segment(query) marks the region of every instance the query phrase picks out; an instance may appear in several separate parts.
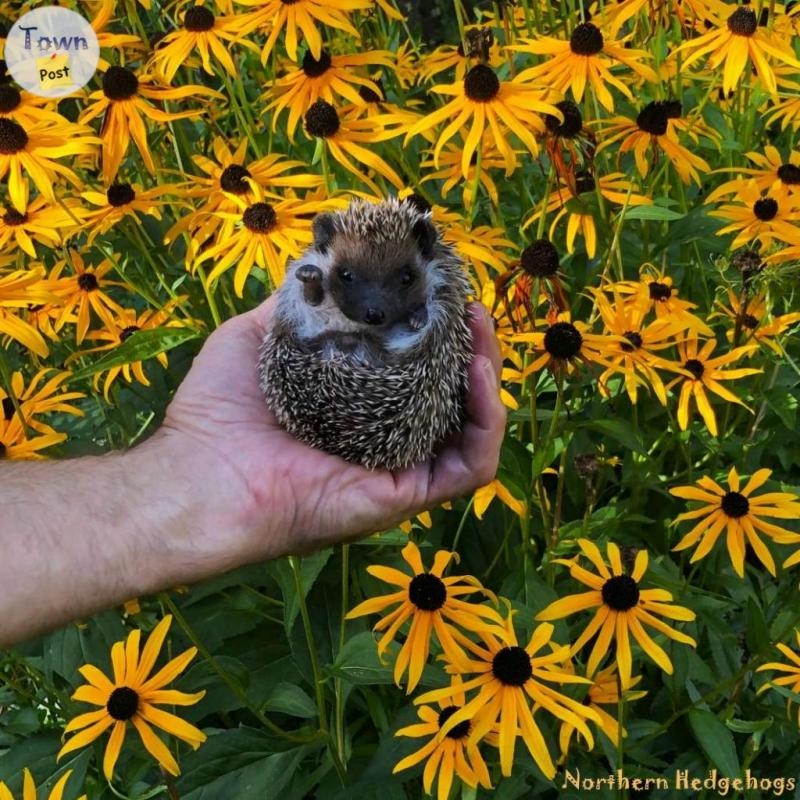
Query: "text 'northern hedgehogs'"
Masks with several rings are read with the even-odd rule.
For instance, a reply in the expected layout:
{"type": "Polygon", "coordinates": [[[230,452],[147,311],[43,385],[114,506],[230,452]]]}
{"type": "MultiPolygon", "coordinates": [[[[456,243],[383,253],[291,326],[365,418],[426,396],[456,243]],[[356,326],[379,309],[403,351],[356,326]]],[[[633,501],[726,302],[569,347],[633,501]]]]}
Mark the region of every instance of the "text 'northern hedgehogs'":
{"type": "Polygon", "coordinates": [[[264,340],[258,370],[267,404],[285,429],[308,444],[371,469],[403,469],[427,460],[442,442],[463,425],[468,366],[472,356],[472,339],[466,319],[466,302],[471,288],[458,255],[442,241],[428,213],[414,204],[393,198],[374,204],[357,199],[343,212],[318,214],[313,223],[314,244],[287,268],[287,275],[279,290],[273,327],[264,340]]]}

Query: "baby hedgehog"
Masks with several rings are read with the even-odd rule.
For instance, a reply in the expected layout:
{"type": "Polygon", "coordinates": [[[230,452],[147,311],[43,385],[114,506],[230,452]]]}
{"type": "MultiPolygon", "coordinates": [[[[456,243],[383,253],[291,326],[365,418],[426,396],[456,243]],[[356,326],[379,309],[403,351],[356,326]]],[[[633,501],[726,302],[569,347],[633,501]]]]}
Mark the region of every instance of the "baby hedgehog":
{"type": "Polygon", "coordinates": [[[313,223],[313,244],[299,259],[288,265],[286,279],[279,288],[273,327],[265,339],[259,361],[259,373],[267,404],[283,427],[306,443],[368,468],[403,469],[426,460],[450,434],[462,428],[468,365],[472,355],[472,339],[466,320],[466,303],[470,286],[458,255],[441,240],[429,214],[412,203],[393,198],[376,204],[355,199],[344,212],[318,214],[313,223]]]}

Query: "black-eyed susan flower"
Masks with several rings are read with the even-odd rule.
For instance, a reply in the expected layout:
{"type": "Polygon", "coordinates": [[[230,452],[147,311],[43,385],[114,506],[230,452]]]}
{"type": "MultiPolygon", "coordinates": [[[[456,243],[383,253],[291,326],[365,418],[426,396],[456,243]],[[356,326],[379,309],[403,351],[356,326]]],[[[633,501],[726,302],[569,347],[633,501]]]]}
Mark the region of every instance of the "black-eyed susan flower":
{"type": "Polygon", "coordinates": [[[523,379],[530,374],[546,367],[557,375],[571,375],[579,361],[586,365],[597,364],[608,367],[612,356],[616,349],[615,340],[603,335],[591,333],[589,326],[578,320],[572,320],[570,311],[559,312],[550,311],[545,318],[543,331],[515,333],[508,338],[513,341],[528,343],[534,355],[533,360],[519,377],[523,379]]]}
{"type": "Polygon", "coordinates": [[[716,303],[723,314],[733,324],[726,332],[726,337],[729,342],[741,341],[745,344],[765,345],[778,356],[784,356],[783,346],[776,339],[800,321],[800,311],[776,316],[770,315],[767,310],[767,299],[764,293],[750,297],[744,292],[740,298],[730,287],[727,293],[730,306],[726,306],[720,302],[716,303]]]}
{"type": "MultiPolygon", "coordinates": [[[[21,800],[37,800],[37,791],[34,779],[29,769],[25,768],[23,771],[23,792],[21,800]]],[[[48,796],[47,800],[62,800],[67,783],[72,774],[72,770],[68,770],[53,786],[48,796]]],[[[0,800],[15,800],[6,784],[0,781],[0,800]]],[[[83,794],[78,800],[86,800],[87,795],[83,794]]]]}
{"type": "Polygon", "coordinates": [[[187,61],[194,52],[199,53],[204,71],[210,75],[215,74],[211,56],[222,66],[228,75],[234,77],[239,73],[230,53],[231,45],[238,43],[257,52],[258,48],[248,40],[239,40],[239,33],[235,29],[235,17],[216,16],[209,6],[198,4],[188,6],[183,13],[182,28],[168,33],[160,40],[153,56],[148,64],[148,69],[161,74],[167,83],[171,82],[179,68],[187,61]]]}
{"type": "Polygon", "coordinates": [[[586,721],[591,720],[599,724],[599,717],[594,710],[558,691],[551,684],[589,684],[589,680],[563,670],[563,663],[568,656],[568,646],[550,646],[553,626],[547,622],[537,626],[525,648],[519,645],[509,614],[505,626],[505,637],[501,640],[486,632],[478,631],[483,647],[456,632],[457,640],[475,656],[464,670],[451,665],[449,669],[462,675],[477,674],[475,678],[426,693],[416,699],[415,704],[446,701],[477,688],[478,693],[448,718],[439,731],[440,739],[462,722],[470,722],[469,742],[477,743],[489,733],[495,734],[500,754],[501,773],[510,776],[517,736],[521,736],[531,755],[544,775],[550,780],[555,776],[555,768],[549,749],[535,718],[536,712],[543,710],[572,725],[592,744],[593,738],[586,721]]]}
{"type": "Polygon", "coordinates": [[[40,451],[63,442],[67,439],[67,434],[63,432],[56,432],[30,437],[26,435],[25,428],[18,415],[14,415],[9,419],[0,416],[0,459],[5,458],[13,460],[39,460],[46,457],[40,451]]]}
{"type": "MultiPolygon", "coordinates": [[[[671,55],[675,59],[680,52],[682,68],[687,68],[704,56],[708,55],[707,67],[711,70],[715,70],[722,65],[722,91],[726,93],[735,89],[748,66],[748,74],[753,73],[756,79],[770,94],[775,95],[777,91],[776,77],[769,63],[771,58],[796,69],[800,68],[800,64],[786,39],[774,30],[759,25],[756,10],[748,5],[740,5],[729,13],[727,18],[710,10],[710,15],[717,27],[705,34],[686,41],[671,55]]],[[[724,14],[730,7],[726,3],[724,14]]]]}
{"type": "Polygon", "coordinates": [[[255,31],[269,32],[261,54],[262,65],[266,63],[276,44],[281,33],[285,32],[285,51],[293,61],[297,61],[298,34],[302,35],[314,58],[319,59],[323,48],[323,38],[318,27],[320,23],[348,33],[358,39],[360,34],[349,19],[349,12],[371,8],[373,0],[307,0],[293,0],[289,2],[282,0],[235,0],[241,5],[255,8],[251,12],[238,16],[235,21],[235,28],[243,37],[255,31]]]}
{"type": "Polygon", "coordinates": [[[662,405],[666,405],[666,389],[656,367],[675,372],[681,370],[676,364],[655,354],[658,351],[674,346],[680,333],[686,329],[687,323],[683,317],[665,317],[646,324],[642,306],[634,303],[625,303],[618,291],[614,291],[612,303],[601,290],[594,289],[596,308],[604,324],[605,334],[614,337],[614,351],[608,355],[609,366],[600,378],[601,391],[607,391],[606,381],[617,372],[624,376],[624,385],[632,404],[637,402],[639,385],[650,386],[662,405]]]}
{"type": "Polygon", "coordinates": [[[333,105],[324,100],[318,100],[307,111],[304,118],[305,131],[311,137],[318,139],[338,163],[360,179],[376,194],[381,194],[381,191],[368,174],[368,168],[382,176],[397,189],[403,188],[405,183],[395,170],[381,157],[371,149],[362,144],[370,144],[392,138],[398,134],[398,130],[384,124],[379,118],[369,117],[361,119],[341,116],[333,105]]]}
{"type": "Polygon", "coordinates": [[[489,505],[495,497],[499,500],[521,518],[524,515],[526,508],[525,502],[516,498],[502,482],[500,479],[495,478],[490,482],[482,487],[479,487],[474,493],[473,511],[477,519],[482,519],[489,505]]]}
{"type": "Polygon", "coordinates": [[[4,275],[0,274],[0,336],[14,339],[40,357],[46,357],[49,351],[46,343],[38,330],[19,316],[19,312],[32,304],[45,303],[57,301],[58,297],[53,293],[45,279],[45,269],[41,265],[24,270],[14,270],[4,275]]]}
{"type": "Polygon", "coordinates": [[[46,248],[55,249],[65,242],[79,227],[83,214],[77,203],[74,199],[63,201],[64,205],[57,205],[48,202],[45,197],[40,195],[33,200],[22,213],[10,205],[0,209],[0,247],[6,252],[12,252],[19,248],[32,258],[37,258],[36,244],[42,245],[46,248]]]}
{"type": "Polygon", "coordinates": [[[576,181],[579,174],[583,174],[591,168],[597,148],[596,137],[590,130],[584,127],[582,114],[576,103],[567,99],[556,103],[556,108],[563,114],[563,121],[551,115],[545,115],[546,137],[546,151],[560,181],[567,185],[571,194],[577,195],[576,181]]]}
{"type": "MultiPolygon", "coordinates": [[[[757,188],[760,192],[766,192],[776,183],[783,186],[790,194],[800,192],[800,152],[792,151],[787,162],[782,158],[779,150],[774,145],[766,145],[763,154],[755,151],[744,154],[756,166],[746,167],[721,168],[716,172],[736,172],[748,176],[754,180],[757,188]]],[[[715,202],[724,197],[737,194],[742,189],[742,179],[737,177],[720,185],[706,196],[706,202],[715,202]]]]}
{"type": "Polygon", "coordinates": [[[108,184],[114,179],[133,139],[147,169],[153,175],[156,168],[148,145],[145,118],[158,123],[168,122],[201,114],[203,109],[169,113],[153,104],[166,100],[175,100],[200,97],[222,99],[222,95],[206,86],[189,85],[173,88],[158,85],[155,76],[147,73],[138,74],[127,67],[111,66],[104,73],[102,79],[102,89],[89,95],[90,104],[80,113],[79,121],[84,124],[103,114],[100,132],[102,143],[102,172],[104,181],[108,184]]]}
{"type": "Polygon", "coordinates": [[[541,64],[524,70],[518,77],[521,82],[532,82],[539,86],[545,86],[559,93],[565,93],[569,89],[577,103],[582,100],[587,83],[591,86],[599,102],[609,110],[614,110],[614,100],[608,86],[613,86],[632,101],[633,95],[629,81],[624,81],[610,72],[612,67],[621,66],[635,73],[646,81],[657,82],[658,78],[652,68],[642,62],[651,58],[648,52],[625,47],[625,41],[610,39],[594,22],[582,22],[574,26],[569,39],[565,41],[542,35],[535,39],[521,39],[519,44],[508,46],[512,50],[551,57],[541,64]]]}
{"type": "Polygon", "coordinates": [[[87,244],[91,245],[97,236],[106,232],[115,226],[128,215],[138,222],[137,213],[146,214],[160,220],[161,216],[160,207],[166,202],[161,198],[164,194],[175,193],[176,187],[172,185],[155,186],[145,191],[139,183],[112,183],[105,192],[91,191],[84,192],[80,195],[95,208],[86,212],[83,227],[88,230],[87,244]]]}
{"type": "Polygon", "coordinates": [[[680,143],[673,121],[681,117],[681,104],[678,100],[651,101],[645,105],[634,120],[623,117],[616,117],[603,122],[609,126],[604,128],[602,140],[597,149],[598,152],[618,142],[618,153],[623,154],[633,150],[636,165],[640,175],[644,178],[656,164],[661,153],[667,157],[684,183],[694,182],[698,184],[702,183],[701,174],[705,176],[711,169],[707,162],[680,143]]]}
{"type": "Polygon", "coordinates": [[[561,119],[562,113],[546,99],[546,93],[533,90],[516,79],[501,81],[493,69],[485,64],[478,64],[468,71],[462,81],[432,87],[431,92],[454,97],[451,101],[422,118],[407,131],[406,144],[412,136],[446,123],[437,140],[433,152],[434,165],[439,168],[439,154],[446,143],[458,132],[462,132],[464,143],[461,159],[461,172],[464,179],[468,176],[472,158],[482,144],[488,126],[494,143],[504,160],[507,175],[512,174],[517,165],[516,153],[508,140],[507,130],[513,132],[534,156],[538,155],[538,145],[535,134],[545,131],[542,115],[549,114],[561,119]]]}
{"type": "Polygon", "coordinates": [[[66,725],[65,733],[79,732],[69,738],[58,753],[58,759],[91,743],[111,728],[103,760],[103,774],[110,781],[126,735],[128,721],[134,726],[147,750],[170,775],[178,775],[180,771],[176,759],[153,730],[153,726],[175,736],[196,749],[207,739],[202,731],[171,713],[157,707],[161,705],[183,706],[196,704],[205,695],[205,691],[191,694],[164,688],[179,676],[196,654],[196,648],[192,647],[170,661],[156,673],[151,675],[172,620],[169,614],[154,628],[140,653],[141,630],[133,630],[124,642],[116,642],[111,649],[113,680],[93,665],[85,665],[78,670],[88,682],[77,689],[71,699],[99,706],[98,710],[78,715],[66,725]]]}
{"type": "Polygon", "coordinates": [[[740,578],[744,577],[745,545],[749,544],[756,556],[772,575],[776,574],[774,561],[769,551],[759,536],[759,532],[779,543],[798,543],[800,535],[774,525],[761,517],[797,519],[800,514],[800,504],[796,495],[786,492],[770,492],[756,497],[751,494],[768,480],[773,471],[765,468],[756,471],[742,489],[739,476],[734,465],[727,476],[727,491],[707,475],[697,481],[695,486],[674,487],[669,490],[672,495],[683,499],[701,501],[703,506],[679,515],[672,524],[678,524],[686,520],[700,519],[672,550],[678,551],[697,546],[690,559],[691,563],[701,560],[710,552],[722,532],[726,530],[726,545],[734,570],[740,578]]]}
{"type": "Polygon", "coordinates": [[[9,118],[27,128],[43,121],[69,125],[69,121],[60,114],[53,110],[48,98],[41,97],[7,84],[0,85],[0,118],[9,118]]]}
{"type": "Polygon", "coordinates": [[[695,640],[687,635],[675,630],[658,617],[662,616],[672,620],[691,621],[695,619],[695,613],[685,607],[671,604],[673,599],[671,593],[663,589],[641,589],[640,584],[647,571],[649,557],[646,550],[638,550],[630,576],[625,574],[619,547],[611,541],[606,546],[608,564],[603,558],[597,544],[581,537],[578,542],[582,552],[595,568],[598,574],[586,570],[577,563],[577,558],[555,560],[569,566],[571,576],[590,588],[590,591],[562,598],[552,603],[536,616],[537,620],[557,620],[577,612],[595,608],[594,617],[571,647],[571,653],[575,654],[597,634],[586,667],[587,675],[594,675],[609,650],[611,643],[615,642],[615,659],[623,692],[632,686],[632,663],[631,636],[652,660],[669,675],[673,672],[672,662],[662,647],[655,642],[644,628],[649,627],[681,643],[696,646],[695,640]]]}
{"type": "Polygon", "coordinates": [[[92,309],[106,325],[113,324],[114,315],[121,313],[122,307],[106,292],[111,286],[125,287],[126,283],[106,277],[116,267],[112,259],[104,259],[97,265],[86,265],[81,255],[76,251],[71,251],[69,260],[65,259],[56,263],[48,277],[48,286],[52,287],[52,292],[60,298],[61,312],[55,323],[55,328],[58,332],[66,323],[70,322],[76,317],[76,340],[79,345],[88,331],[92,309]],[[63,275],[69,263],[71,275],[63,275]]]}
{"type": "Polygon", "coordinates": [[[364,103],[358,89],[367,88],[374,92],[378,92],[378,87],[374,81],[357,73],[356,68],[368,65],[391,67],[393,62],[392,55],[389,51],[367,51],[362,53],[336,55],[323,48],[318,59],[307,49],[299,68],[276,80],[263,96],[263,100],[271,100],[264,113],[272,116],[272,130],[276,130],[280,116],[287,108],[289,113],[285,130],[292,142],[297,125],[312,105],[320,99],[333,104],[338,96],[356,105],[364,103]]]}
{"type": "Polygon", "coordinates": [[[681,430],[687,430],[691,416],[691,400],[693,399],[701,416],[712,436],[718,436],[718,431],[715,412],[709,401],[707,392],[711,392],[726,401],[735,403],[747,408],[746,404],[719,382],[734,380],[751,375],[761,373],[761,369],[748,368],[722,369],[755,350],[757,346],[753,344],[739,347],[723,355],[710,358],[717,344],[716,339],[709,339],[700,347],[696,334],[690,334],[678,344],[679,362],[685,373],[667,384],[667,390],[680,384],[681,388],[678,403],[677,419],[681,430]]]}
{"type": "Polygon", "coordinates": [[[75,186],[81,186],[81,181],[71,169],[53,159],[73,155],[94,153],[100,141],[89,130],[81,125],[64,126],[46,119],[26,127],[9,117],[0,117],[0,179],[7,179],[9,197],[14,208],[23,214],[28,206],[29,186],[25,176],[30,178],[40,193],[53,204],[56,200],[54,190],[60,175],[75,186]]]}
{"type": "MultiPolygon", "coordinates": [[[[160,309],[149,309],[139,312],[134,309],[120,309],[117,315],[101,329],[89,332],[85,338],[90,341],[100,341],[104,344],[77,352],[68,357],[66,363],[70,364],[75,360],[90,354],[105,352],[115,349],[139,331],[165,327],[182,327],[196,323],[192,320],[174,318],[174,310],[177,305],[186,300],[186,296],[179,296],[164,304],[160,309]]],[[[140,359],[95,372],[91,383],[96,392],[102,378],[104,399],[110,403],[110,390],[115,380],[121,376],[129,384],[135,380],[143,386],[150,386],[150,382],[144,371],[144,363],[140,359]]],[[[155,354],[155,358],[165,369],[168,365],[168,358],[165,352],[155,354]]]]}
{"type": "Polygon", "coordinates": [[[432,569],[426,573],[418,547],[410,540],[400,553],[414,574],[409,575],[393,568],[382,566],[370,566],[366,569],[370,574],[399,588],[391,594],[369,599],[358,605],[347,614],[348,619],[373,613],[378,613],[394,605],[398,605],[373,627],[375,631],[385,631],[378,642],[378,655],[382,655],[407,620],[411,619],[411,626],[394,664],[394,678],[398,686],[404,673],[408,671],[407,693],[411,693],[418,684],[429,655],[430,639],[434,632],[445,655],[453,664],[464,665],[466,660],[463,648],[457,643],[458,627],[474,632],[503,633],[503,621],[498,612],[487,606],[469,603],[461,599],[462,595],[483,592],[496,603],[496,597],[471,576],[443,576],[444,571],[457,554],[444,550],[437,551],[432,569]]]}
{"type": "MultiPolygon", "coordinates": [[[[796,693],[800,693],[800,655],[785,644],[776,642],[775,647],[788,659],[788,663],[776,662],[769,662],[757,667],[756,672],[771,670],[787,674],[771,679],[758,688],[757,694],[761,694],[769,688],[780,687],[785,687],[796,693]]],[[[795,629],[795,636],[798,646],[800,646],[800,630],[795,629]]],[[[800,705],[798,705],[798,725],[800,725],[800,705]]],[[[787,704],[787,712],[791,705],[791,700],[787,704]]]]}
{"type": "Polygon", "coordinates": [[[237,207],[235,212],[215,211],[214,215],[225,222],[218,230],[215,243],[198,252],[194,267],[213,258],[213,267],[207,278],[210,285],[235,264],[234,287],[237,296],[242,296],[246,280],[254,265],[266,270],[272,287],[278,286],[282,281],[288,259],[300,256],[304,248],[312,242],[311,216],[326,208],[332,207],[330,203],[315,201],[306,202],[293,198],[266,201],[258,186],[254,188],[254,196],[251,202],[243,196],[230,195],[237,207]]]}
{"type": "MultiPolygon", "coordinates": [[[[440,702],[438,713],[432,706],[421,706],[417,712],[421,722],[404,727],[397,731],[396,736],[418,737],[427,736],[431,737],[425,745],[396,764],[393,773],[407,769],[427,758],[423,776],[423,785],[426,793],[432,794],[432,787],[438,771],[437,800],[447,800],[455,776],[469,786],[475,788],[479,785],[487,789],[492,788],[488,769],[477,744],[469,741],[470,721],[466,720],[451,728],[442,739],[437,735],[449,718],[466,704],[465,693],[456,691],[448,702],[440,702]]],[[[462,680],[456,675],[453,680],[453,686],[458,687],[462,680]]]]}
{"type": "Polygon", "coordinates": [[[42,369],[37,372],[26,385],[25,379],[20,371],[12,373],[9,387],[0,386],[0,405],[4,419],[11,420],[14,415],[18,416],[23,425],[42,434],[57,433],[51,426],[41,421],[40,416],[56,412],[66,413],[77,416],[83,416],[85,412],[67,401],[85,397],[85,393],[74,391],[62,391],[70,376],[68,371],[62,372],[46,369],[42,369]]]}
{"type": "MultiPolygon", "coordinates": [[[[619,683],[616,664],[612,663],[607,667],[599,671],[592,679],[592,683],[587,692],[586,702],[589,707],[596,711],[601,720],[600,729],[614,746],[618,747],[621,739],[627,736],[627,731],[621,727],[616,717],[612,716],[603,706],[614,706],[617,710],[621,695],[627,703],[646,696],[646,691],[636,691],[632,690],[642,679],[641,675],[633,677],[631,681],[631,690],[621,693],[619,689],[619,683]]],[[[559,732],[559,741],[561,753],[561,762],[565,761],[568,753],[570,744],[575,728],[567,723],[562,723],[559,732]]]]}
{"type": "Polygon", "coordinates": [[[723,204],[718,208],[709,212],[709,215],[730,222],[717,231],[717,235],[736,234],[730,248],[734,249],[757,242],[767,248],[777,241],[792,245],[800,244],[800,229],[795,223],[800,207],[800,195],[790,194],[786,188],[779,184],[773,184],[764,194],[759,190],[755,178],[742,182],[733,202],[723,204]]]}

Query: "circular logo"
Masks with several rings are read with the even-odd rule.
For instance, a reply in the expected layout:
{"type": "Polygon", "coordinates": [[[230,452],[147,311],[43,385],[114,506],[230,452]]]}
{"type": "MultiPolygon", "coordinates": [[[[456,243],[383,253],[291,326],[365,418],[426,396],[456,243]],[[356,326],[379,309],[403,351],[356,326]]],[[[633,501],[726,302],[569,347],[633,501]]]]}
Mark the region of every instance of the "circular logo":
{"type": "Polygon", "coordinates": [[[75,12],[56,6],[38,8],[25,14],[15,22],[8,34],[5,46],[5,59],[8,69],[17,83],[29,92],[46,97],[62,97],[72,93],[86,85],[95,73],[99,57],[99,48],[96,34],[86,19],[75,12]]]}

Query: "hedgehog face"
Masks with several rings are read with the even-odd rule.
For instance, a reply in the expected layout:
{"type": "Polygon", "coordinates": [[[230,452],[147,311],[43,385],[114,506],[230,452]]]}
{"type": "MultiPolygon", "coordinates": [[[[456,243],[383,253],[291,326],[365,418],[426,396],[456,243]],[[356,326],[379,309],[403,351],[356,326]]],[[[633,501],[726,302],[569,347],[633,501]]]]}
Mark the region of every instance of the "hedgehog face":
{"type": "Polygon", "coordinates": [[[339,247],[334,247],[335,259],[329,272],[328,289],[332,299],[345,317],[358,324],[368,326],[375,330],[386,329],[398,323],[408,322],[414,312],[425,304],[427,295],[424,262],[416,242],[411,239],[392,248],[367,246],[363,243],[342,241],[339,247]]]}

